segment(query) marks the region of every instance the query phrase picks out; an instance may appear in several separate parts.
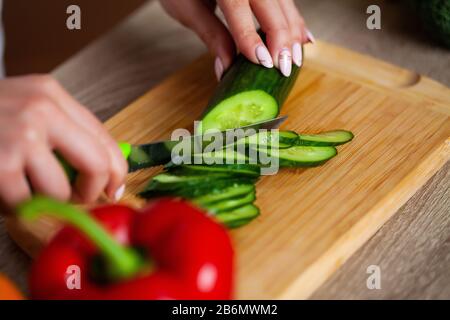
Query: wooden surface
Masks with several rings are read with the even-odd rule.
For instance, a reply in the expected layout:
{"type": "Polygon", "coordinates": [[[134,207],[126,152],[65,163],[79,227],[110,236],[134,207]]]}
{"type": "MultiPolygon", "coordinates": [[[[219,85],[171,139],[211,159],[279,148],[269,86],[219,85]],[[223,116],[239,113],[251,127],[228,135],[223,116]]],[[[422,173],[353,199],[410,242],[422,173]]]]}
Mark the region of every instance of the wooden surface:
{"type": "Polygon", "coordinates": [[[450,164],[448,164],[441,170],[387,223],[380,229],[378,233],[359,250],[318,290],[313,294],[312,299],[362,299],[450,299],[450,286],[446,285],[450,278],[450,217],[449,213],[450,203],[450,190],[448,183],[450,176],[450,164]],[[368,276],[367,269],[369,265],[376,265],[380,267],[381,279],[381,290],[367,290],[366,281],[368,276]]]}
{"type": "MultiPolygon", "coordinates": [[[[150,87],[170,72],[194,57],[203,50],[201,44],[188,32],[174,25],[160,13],[160,9],[153,5],[149,5],[109,35],[88,48],[58,69],[55,74],[72,93],[89,107],[94,110],[104,119],[150,87]],[[157,39],[160,41],[148,41],[148,39],[157,39]],[[152,27],[148,29],[149,20],[152,27]]],[[[440,277],[435,274],[448,267],[448,243],[438,239],[448,239],[450,229],[446,221],[448,205],[442,198],[444,194],[441,190],[448,190],[448,179],[444,173],[448,171],[447,166],[402,209],[397,214],[374,238],[370,243],[376,240],[378,244],[378,253],[390,261],[389,270],[390,279],[395,279],[395,290],[391,291],[385,286],[375,297],[401,298],[406,297],[450,297],[444,288],[449,288],[449,277],[440,277]],[[413,248],[389,239],[400,237],[398,230],[405,230],[410,224],[427,231],[426,233],[410,232],[403,234],[402,240],[418,246],[413,248]],[[409,267],[417,267],[416,274],[421,274],[421,283],[404,276],[409,267]],[[411,264],[413,257],[418,261],[426,261],[429,256],[434,256],[433,263],[411,264]],[[443,228],[423,228],[429,225],[439,225],[443,228]],[[400,247],[403,255],[388,256],[397,252],[400,247]],[[382,243],[390,243],[388,247],[382,243]],[[424,286],[428,291],[423,291],[424,286]]],[[[351,19],[330,19],[330,17],[349,16],[348,9],[356,16],[364,16],[364,11],[354,11],[360,1],[348,1],[349,6],[336,6],[330,1],[302,1],[303,7],[316,35],[349,46],[357,45],[359,50],[394,60],[409,67],[419,59],[428,61],[415,66],[424,69],[425,73],[436,76],[447,84],[449,79],[442,62],[443,51],[432,46],[403,38],[401,46],[393,46],[398,43],[398,34],[380,32],[377,36],[379,40],[374,44],[368,37],[360,37],[360,41],[351,41],[357,33],[366,34],[367,30],[334,27],[330,29],[329,24],[348,25],[351,19]],[[392,48],[393,55],[386,54],[386,47],[392,48]],[[328,11],[325,2],[333,9],[328,11]],[[406,53],[410,58],[404,59],[406,53]]],[[[364,246],[336,275],[346,275],[331,279],[334,290],[329,290],[329,283],[320,290],[320,298],[336,298],[347,297],[355,291],[355,298],[370,298],[375,296],[366,289],[356,290],[357,286],[361,287],[360,278],[349,266],[357,262],[374,264],[364,246]],[[348,283],[348,279],[356,280],[348,283]]],[[[5,271],[24,287],[24,273],[28,264],[28,259],[18,251],[4,233],[0,231],[0,270],[5,271]]],[[[366,266],[362,265],[359,270],[365,270],[366,266]]]]}

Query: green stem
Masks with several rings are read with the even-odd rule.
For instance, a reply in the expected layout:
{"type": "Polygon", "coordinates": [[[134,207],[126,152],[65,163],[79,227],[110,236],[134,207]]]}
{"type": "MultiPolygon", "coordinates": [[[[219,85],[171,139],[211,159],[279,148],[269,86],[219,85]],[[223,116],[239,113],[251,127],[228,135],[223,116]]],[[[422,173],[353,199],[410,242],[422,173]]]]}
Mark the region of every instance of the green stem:
{"type": "Polygon", "coordinates": [[[42,196],[36,196],[31,199],[21,204],[18,208],[19,215],[28,219],[34,219],[42,215],[50,215],[67,222],[83,232],[101,251],[108,260],[108,264],[110,276],[116,279],[128,278],[134,275],[143,269],[143,259],[133,249],[125,247],[120,244],[94,219],[85,211],[66,203],[61,202],[42,196]]]}

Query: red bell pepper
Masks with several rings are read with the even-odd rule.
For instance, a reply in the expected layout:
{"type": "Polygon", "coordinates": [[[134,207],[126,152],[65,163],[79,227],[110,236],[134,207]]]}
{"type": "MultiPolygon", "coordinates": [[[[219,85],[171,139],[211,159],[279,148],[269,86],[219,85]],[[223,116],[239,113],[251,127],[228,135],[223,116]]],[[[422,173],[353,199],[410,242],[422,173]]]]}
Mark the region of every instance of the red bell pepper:
{"type": "Polygon", "coordinates": [[[36,197],[19,207],[19,213],[23,216],[33,218],[43,213],[52,214],[69,222],[73,226],[63,228],[52,240],[37,259],[31,269],[29,286],[32,298],[37,299],[230,299],[232,294],[233,252],[230,239],[224,227],[213,221],[197,208],[184,201],[164,199],[151,204],[145,209],[138,211],[122,205],[109,205],[92,209],[90,215],[75,207],[43,197],[36,197]],[[80,288],[68,285],[79,269],[80,288]]]}

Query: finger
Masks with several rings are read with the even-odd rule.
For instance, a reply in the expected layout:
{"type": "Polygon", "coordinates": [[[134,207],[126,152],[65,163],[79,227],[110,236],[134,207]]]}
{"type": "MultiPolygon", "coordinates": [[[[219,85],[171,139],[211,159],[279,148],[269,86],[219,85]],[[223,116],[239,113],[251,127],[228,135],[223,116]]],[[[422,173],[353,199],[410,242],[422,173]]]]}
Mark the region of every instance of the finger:
{"type": "Polygon", "coordinates": [[[266,35],[266,41],[275,64],[285,76],[290,76],[292,69],[292,56],[291,52],[292,44],[292,40],[289,27],[286,19],[277,1],[269,0],[252,0],[250,3],[254,13],[266,35]]]}
{"type": "Polygon", "coordinates": [[[22,170],[16,170],[5,173],[7,172],[3,171],[1,172],[0,187],[0,199],[3,205],[9,208],[13,208],[20,203],[26,200],[31,196],[31,192],[26,178],[22,170]]]}
{"type": "Polygon", "coordinates": [[[62,201],[70,200],[71,188],[68,179],[61,165],[56,159],[54,154],[46,145],[37,143],[28,148],[26,158],[26,163],[25,168],[30,182],[35,193],[44,194],[62,201]]]}
{"type": "Polygon", "coordinates": [[[2,181],[0,183],[0,198],[5,206],[9,208],[13,208],[22,202],[30,198],[31,194],[27,181],[25,177],[22,172],[17,172],[10,175],[6,175],[2,177],[2,181]]]}
{"type": "Polygon", "coordinates": [[[235,55],[236,51],[232,37],[224,25],[212,10],[211,2],[191,0],[189,0],[189,4],[180,11],[180,6],[171,6],[170,2],[168,3],[169,9],[183,24],[193,30],[202,40],[207,46],[210,52],[216,57],[215,64],[215,70],[217,78],[220,80],[223,73],[231,64],[235,55]]]}
{"type": "Polygon", "coordinates": [[[59,83],[49,76],[32,76],[30,79],[38,89],[47,94],[76,124],[87,131],[96,138],[98,142],[102,144],[108,153],[110,166],[108,185],[106,189],[106,193],[110,198],[114,198],[117,191],[124,183],[126,175],[128,171],[128,165],[116,141],[110,135],[98,119],[86,108],[77,102],[59,83]]]}
{"type": "Polygon", "coordinates": [[[98,199],[102,192],[105,189],[109,179],[110,165],[110,159],[108,152],[102,144],[97,141],[95,136],[93,136],[73,122],[63,113],[58,110],[53,112],[52,126],[48,128],[49,134],[49,140],[51,144],[78,172],[78,174],[74,192],[77,199],[88,204],[98,199]]]}
{"type": "Polygon", "coordinates": [[[287,21],[291,34],[293,40],[298,41],[302,44],[306,44],[309,40],[308,39],[306,25],[304,20],[295,4],[293,0],[283,0],[278,2],[284,15],[287,21]]]}
{"type": "Polygon", "coordinates": [[[257,33],[253,19],[253,14],[248,0],[237,0],[233,1],[223,0],[218,0],[218,3],[224,15],[239,51],[251,61],[255,63],[259,63],[266,67],[271,68],[273,67],[273,60],[267,48],[260,37],[257,33]]]}
{"type": "Polygon", "coordinates": [[[299,13],[293,0],[286,0],[284,1],[280,1],[280,6],[285,16],[289,26],[293,43],[292,48],[292,54],[293,62],[299,67],[301,67],[303,63],[303,57],[302,44],[309,42],[308,38],[303,17],[299,13]]]}

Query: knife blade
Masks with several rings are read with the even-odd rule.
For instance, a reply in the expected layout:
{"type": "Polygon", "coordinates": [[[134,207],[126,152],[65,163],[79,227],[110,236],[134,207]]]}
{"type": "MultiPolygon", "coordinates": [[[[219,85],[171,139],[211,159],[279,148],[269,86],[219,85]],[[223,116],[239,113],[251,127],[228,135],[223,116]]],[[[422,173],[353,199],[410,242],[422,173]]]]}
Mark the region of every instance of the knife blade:
{"type": "MultiPolygon", "coordinates": [[[[142,169],[154,166],[167,164],[171,159],[171,155],[173,147],[181,142],[178,140],[164,140],[138,145],[133,145],[126,143],[120,143],[120,146],[128,162],[129,168],[129,172],[133,172],[142,169]]],[[[236,140],[253,135],[259,130],[266,129],[264,130],[277,129],[287,118],[287,116],[283,116],[273,119],[263,121],[249,125],[223,131],[215,134],[221,134],[224,146],[235,142],[236,140]],[[233,137],[233,139],[229,139],[229,137],[233,137]]],[[[204,135],[193,135],[182,138],[184,139],[190,139],[194,144],[198,141],[203,141],[208,140],[208,134],[204,135]]]]}

